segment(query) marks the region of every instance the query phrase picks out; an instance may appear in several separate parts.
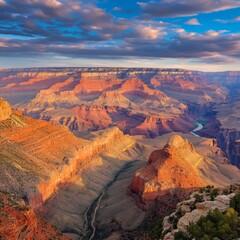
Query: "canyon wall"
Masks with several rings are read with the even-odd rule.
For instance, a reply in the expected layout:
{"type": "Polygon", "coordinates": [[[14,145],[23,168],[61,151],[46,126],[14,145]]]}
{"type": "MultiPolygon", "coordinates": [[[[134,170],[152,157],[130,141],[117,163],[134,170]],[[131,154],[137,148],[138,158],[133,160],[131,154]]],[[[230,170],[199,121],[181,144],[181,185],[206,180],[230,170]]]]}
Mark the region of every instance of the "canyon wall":
{"type": "Polygon", "coordinates": [[[231,163],[238,167],[240,167],[240,130],[239,126],[240,120],[240,101],[234,101],[234,102],[223,104],[220,105],[215,108],[217,114],[216,115],[216,120],[218,121],[219,125],[219,129],[218,133],[216,137],[218,145],[225,153],[228,158],[230,159],[231,163]]]}
{"type": "MultiPolygon", "coordinates": [[[[51,125],[52,124],[39,120],[33,120],[27,117],[21,116],[18,112],[14,111],[6,120],[0,121],[0,138],[1,142],[0,151],[2,161],[0,162],[2,171],[0,178],[0,188],[12,192],[18,192],[19,196],[24,197],[33,208],[38,208],[50,197],[58,190],[60,185],[70,180],[79,169],[83,170],[87,167],[94,163],[93,159],[108,149],[112,143],[124,138],[124,134],[116,127],[110,128],[99,133],[90,140],[82,139],[76,137],[64,127],[51,125]]],[[[136,143],[132,140],[129,149],[136,143]]]]}
{"type": "Polygon", "coordinates": [[[240,131],[239,131],[235,129],[221,129],[217,135],[217,139],[218,145],[225,153],[226,155],[230,160],[232,164],[238,167],[240,167],[240,131]]]}

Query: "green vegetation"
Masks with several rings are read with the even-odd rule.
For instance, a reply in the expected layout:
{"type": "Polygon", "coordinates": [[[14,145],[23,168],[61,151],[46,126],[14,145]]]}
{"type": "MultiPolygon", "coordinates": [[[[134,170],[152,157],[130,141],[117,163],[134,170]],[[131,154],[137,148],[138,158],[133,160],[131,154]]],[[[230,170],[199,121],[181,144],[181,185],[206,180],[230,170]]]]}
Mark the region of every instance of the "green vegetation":
{"type": "Polygon", "coordinates": [[[212,211],[210,211],[206,217],[201,217],[196,224],[190,225],[187,230],[187,233],[179,232],[175,234],[175,240],[189,240],[193,239],[200,240],[228,240],[237,239],[240,235],[239,230],[240,224],[240,220],[237,212],[233,208],[229,208],[225,213],[220,212],[219,209],[215,209],[212,211]]]}
{"type": "Polygon", "coordinates": [[[230,203],[230,207],[234,209],[238,212],[239,215],[240,213],[240,193],[236,193],[236,195],[231,199],[230,203]]]}
{"type": "Polygon", "coordinates": [[[212,191],[210,193],[210,198],[212,202],[219,194],[219,189],[217,188],[216,188],[212,189],[212,191]]]}
{"type": "Polygon", "coordinates": [[[203,196],[196,193],[194,196],[195,200],[197,203],[202,202],[203,202],[203,196]]]}
{"type": "Polygon", "coordinates": [[[162,229],[163,231],[162,226],[163,218],[160,218],[150,230],[149,233],[148,231],[150,237],[152,238],[150,239],[160,239],[160,238],[162,234],[162,229]]]}

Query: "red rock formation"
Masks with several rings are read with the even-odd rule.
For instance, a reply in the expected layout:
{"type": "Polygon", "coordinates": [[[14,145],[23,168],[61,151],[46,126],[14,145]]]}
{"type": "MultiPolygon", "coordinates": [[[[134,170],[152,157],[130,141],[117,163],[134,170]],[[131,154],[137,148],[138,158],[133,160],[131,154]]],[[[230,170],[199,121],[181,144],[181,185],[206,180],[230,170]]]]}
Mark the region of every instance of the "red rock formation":
{"type": "Polygon", "coordinates": [[[23,200],[19,200],[14,194],[9,194],[0,192],[0,240],[30,240],[34,239],[39,240],[54,239],[65,240],[69,239],[61,234],[59,231],[44,220],[35,214],[35,212],[30,207],[25,204],[23,200]]]}
{"type": "Polygon", "coordinates": [[[207,182],[201,176],[197,166],[199,162],[203,161],[203,157],[196,152],[192,144],[178,135],[173,135],[169,140],[168,144],[161,150],[154,151],[149,158],[147,166],[140,170],[134,175],[132,183],[132,191],[140,196],[143,202],[154,200],[159,197],[168,195],[173,196],[177,199],[182,199],[193,190],[207,184],[207,182]]]}

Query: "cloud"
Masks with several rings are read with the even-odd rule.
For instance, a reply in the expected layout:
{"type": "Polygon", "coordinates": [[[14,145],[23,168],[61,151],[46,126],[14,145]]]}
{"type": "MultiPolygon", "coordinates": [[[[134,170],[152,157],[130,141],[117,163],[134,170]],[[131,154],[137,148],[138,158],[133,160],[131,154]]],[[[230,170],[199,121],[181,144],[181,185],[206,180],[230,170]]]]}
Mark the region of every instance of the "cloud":
{"type": "Polygon", "coordinates": [[[230,23],[232,23],[240,21],[240,16],[239,16],[237,17],[236,17],[232,19],[216,19],[213,21],[225,24],[230,23]]]}
{"type": "Polygon", "coordinates": [[[201,24],[198,20],[197,18],[193,18],[185,22],[185,24],[190,25],[201,25],[201,24]]]}
{"type": "Polygon", "coordinates": [[[163,1],[151,0],[153,1],[145,2],[138,2],[138,3],[142,10],[143,17],[147,18],[168,17],[191,16],[192,16],[196,15],[200,13],[204,13],[215,12],[228,9],[240,7],[240,3],[239,0],[218,0],[214,1],[204,0],[198,0],[197,3],[195,1],[185,0],[161,0],[163,1]]]}
{"type": "Polygon", "coordinates": [[[116,11],[122,11],[123,9],[119,7],[114,7],[113,10],[116,11]]]}
{"type": "MultiPolygon", "coordinates": [[[[128,19],[114,16],[112,12],[95,5],[86,0],[70,0],[66,1],[62,0],[8,0],[5,5],[0,4],[0,10],[2,14],[0,16],[0,51],[1,57],[18,57],[23,56],[35,58],[50,55],[70,58],[107,59],[140,58],[158,59],[162,58],[173,59],[199,59],[205,62],[215,61],[220,62],[224,61],[229,62],[240,57],[240,35],[227,33],[224,30],[220,31],[209,30],[201,34],[196,32],[188,32],[178,25],[157,20],[140,18],[136,16],[128,19]]],[[[178,4],[182,6],[187,4],[189,8],[179,10],[181,14],[190,13],[190,9],[193,9],[192,2],[184,0],[163,0],[161,3],[163,7],[170,6],[175,9],[169,9],[164,13],[171,16],[178,14],[173,3],[178,4]]],[[[195,10],[191,12],[197,12],[201,4],[205,6],[204,3],[208,4],[209,10],[212,4],[217,8],[212,1],[200,0],[200,4],[195,4],[195,10]]],[[[224,1],[218,0],[218,9],[225,7],[227,3],[232,6],[235,1],[224,0],[224,1]]],[[[157,3],[156,1],[149,1],[144,3],[139,3],[142,9],[146,9],[149,5],[157,3]]],[[[196,18],[192,18],[185,24],[200,24],[196,18]]],[[[158,11],[162,11],[159,7],[158,11]]]]}
{"type": "Polygon", "coordinates": [[[240,16],[239,16],[235,18],[234,17],[234,21],[240,21],[240,16]]]}
{"type": "Polygon", "coordinates": [[[235,61],[240,58],[240,34],[221,35],[221,33],[210,30],[202,34],[187,32],[184,30],[180,29],[172,39],[168,40],[162,38],[152,39],[146,38],[136,41],[136,38],[127,38],[123,41],[116,44],[110,40],[100,41],[97,45],[90,42],[66,44],[46,44],[44,40],[29,39],[28,41],[24,40],[17,40],[5,39],[1,42],[0,51],[2,55],[16,57],[24,55],[25,56],[39,56],[47,53],[65,57],[75,58],[102,59],[144,58],[155,59],[165,58],[170,59],[198,59],[198,60],[206,63],[211,62],[216,64],[225,62],[228,63],[235,61]],[[154,44],[151,42],[154,40],[154,44]]]}

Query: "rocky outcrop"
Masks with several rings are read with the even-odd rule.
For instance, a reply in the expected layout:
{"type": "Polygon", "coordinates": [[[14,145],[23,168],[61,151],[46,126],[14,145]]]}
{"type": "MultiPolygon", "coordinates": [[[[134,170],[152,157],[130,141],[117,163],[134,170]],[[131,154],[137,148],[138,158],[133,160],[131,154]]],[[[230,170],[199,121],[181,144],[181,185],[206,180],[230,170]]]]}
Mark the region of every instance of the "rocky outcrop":
{"type": "Polygon", "coordinates": [[[155,151],[150,155],[147,166],[145,168],[141,169],[134,175],[132,183],[132,191],[140,196],[142,201],[151,201],[163,196],[175,196],[178,200],[183,199],[193,190],[202,186],[206,185],[207,181],[201,178],[197,165],[205,159],[196,152],[192,144],[185,140],[179,135],[173,135],[169,140],[168,144],[161,150],[155,151]]]}
{"type": "Polygon", "coordinates": [[[22,199],[18,199],[16,195],[0,192],[0,213],[1,211],[0,218],[0,238],[3,240],[28,240],[37,239],[35,240],[51,239],[68,240],[69,238],[62,235],[59,231],[44,220],[38,216],[36,214],[22,199]]]}
{"type": "Polygon", "coordinates": [[[235,195],[239,187],[235,186],[231,186],[225,189],[215,189],[210,186],[206,186],[208,187],[203,188],[199,191],[195,192],[190,195],[189,199],[183,201],[177,204],[176,210],[168,216],[164,218],[162,226],[163,226],[162,234],[164,240],[175,240],[174,236],[176,232],[183,231],[181,232],[186,232],[189,225],[197,222],[202,216],[207,216],[210,210],[218,209],[222,212],[225,212],[230,206],[230,201],[235,195]]]}
{"type": "Polygon", "coordinates": [[[153,201],[170,204],[173,199],[177,201],[182,200],[194,190],[206,185],[225,186],[239,181],[239,169],[231,165],[224,156],[220,149],[216,147],[216,141],[212,139],[203,139],[195,136],[194,145],[179,135],[171,134],[167,143],[161,150],[155,150],[150,156],[147,165],[143,168],[136,172],[133,178],[131,188],[133,193],[137,195],[141,203],[146,204],[153,201]]]}
{"type": "Polygon", "coordinates": [[[5,120],[9,118],[12,112],[11,108],[8,102],[5,100],[1,98],[0,99],[0,121],[1,121],[5,120]]]}

